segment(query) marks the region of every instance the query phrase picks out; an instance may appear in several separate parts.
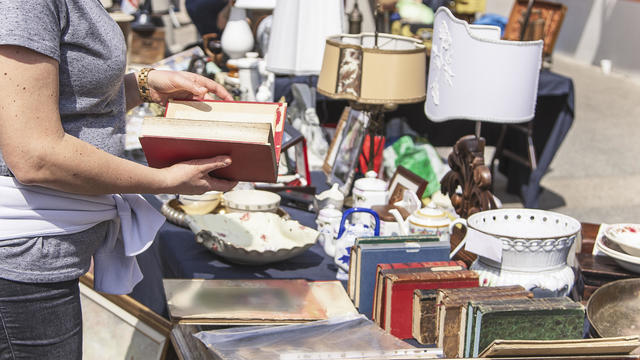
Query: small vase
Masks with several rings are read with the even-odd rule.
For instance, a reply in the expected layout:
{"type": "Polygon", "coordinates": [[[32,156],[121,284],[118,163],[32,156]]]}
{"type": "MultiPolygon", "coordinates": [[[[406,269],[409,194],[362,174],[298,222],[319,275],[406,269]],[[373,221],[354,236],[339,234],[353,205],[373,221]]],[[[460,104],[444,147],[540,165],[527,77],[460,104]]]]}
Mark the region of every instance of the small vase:
{"type": "Polygon", "coordinates": [[[232,6],[229,19],[222,34],[221,41],[222,50],[232,59],[237,59],[245,56],[245,53],[253,50],[254,44],[254,38],[250,27],[246,19],[246,10],[232,6]]]}

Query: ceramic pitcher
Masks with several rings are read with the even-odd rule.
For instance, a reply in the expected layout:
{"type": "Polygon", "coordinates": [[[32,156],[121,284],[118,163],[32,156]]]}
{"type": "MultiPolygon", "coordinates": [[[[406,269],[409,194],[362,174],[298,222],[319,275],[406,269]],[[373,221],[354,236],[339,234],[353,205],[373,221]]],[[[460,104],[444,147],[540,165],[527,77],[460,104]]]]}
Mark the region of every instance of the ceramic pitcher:
{"type": "Polygon", "coordinates": [[[380,221],[377,213],[371,209],[363,208],[352,208],[345,211],[341,220],[335,247],[334,261],[338,267],[336,278],[340,280],[347,280],[350,261],[350,252],[351,248],[355,243],[356,238],[367,236],[380,236],[380,221]],[[346,221],[353,213],[369,213],[375,220],[375,225],[373,230],[369,224],[361,223],[355,223],[346,225],[346,221]]]}

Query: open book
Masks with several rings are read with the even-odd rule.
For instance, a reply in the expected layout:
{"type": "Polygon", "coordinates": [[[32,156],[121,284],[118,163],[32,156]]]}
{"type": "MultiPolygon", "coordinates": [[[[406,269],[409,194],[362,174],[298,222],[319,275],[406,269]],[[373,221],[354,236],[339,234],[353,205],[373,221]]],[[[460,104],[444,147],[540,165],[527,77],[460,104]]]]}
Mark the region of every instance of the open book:
{"type": "Polygon", "coordinates": [[[166,167],[182,161],[213,157],[219,155],[229,155],[232,160],[232,165],[212,172],[213,176],[230,180],[264,182],[276,182],[287,105],[282,103],[235,102],[219,101],[185,101],[171,100],[167,105],[165,117],[148,117],[144,119],[141,131],[140,141],[149,166],[157,168],[166,167]]]}

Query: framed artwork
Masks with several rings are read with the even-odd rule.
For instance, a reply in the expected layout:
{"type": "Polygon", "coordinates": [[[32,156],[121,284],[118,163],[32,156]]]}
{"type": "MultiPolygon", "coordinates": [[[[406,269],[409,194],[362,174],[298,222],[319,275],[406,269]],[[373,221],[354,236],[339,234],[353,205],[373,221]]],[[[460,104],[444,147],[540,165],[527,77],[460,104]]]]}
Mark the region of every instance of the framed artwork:
{"type": "Polygon", "coordinates": [[[342,113],[336,128],[335,135],[331,142],[324,162],[322,168],[323,171],[329,180],[337,153],[339,142],[339,135],[343,130],[349,116],[351,108],[347,106],[344,109],[342,113]]]}
{"type": "Polygon", "coordinates": [[[93,280],[91,273],[81,277],[80,289],[83,323],[83,359],[146,359],[161,360],[165,358],[167,350],[171,328],[170,322],[127,295],[112,295],[99,293],[93,289],[93,280]]]}
{"type": "Polygon", "coordinates": [[[368,115],[360,111],[349,109],[348,115],[343,125],[336,132],[332,146],[327,156],[331,167],[331,172],[327,179],[329,184],[337,183],[341,192],[345,195],[349,193],[352,182],[354,177],[358,159],[362,150],[362,144],[366,134],[369,119],[368,115]]]}
{"type": "Polygon", "coordinates": [[[389,199],[389,203],[392,204],[403,199],[404,190],[409,190],[416,193],[418,199],[422,199],[423,194],[426,189],[428,182],[424,179],[401,165],[399,165],[396,170],[389,183],[388,187],[389,199]]]}

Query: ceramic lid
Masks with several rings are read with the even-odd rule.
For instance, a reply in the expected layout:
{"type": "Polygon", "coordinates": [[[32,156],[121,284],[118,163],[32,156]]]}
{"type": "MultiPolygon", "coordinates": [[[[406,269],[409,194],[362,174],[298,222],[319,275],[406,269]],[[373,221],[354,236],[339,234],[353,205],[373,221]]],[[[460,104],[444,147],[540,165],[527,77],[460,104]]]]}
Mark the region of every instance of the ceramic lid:
{"type": "Polygon", "coordinates": [[[432,203],[428,206],[420,209],[415,212],[410,216],[409,220],[416,225],[421,226],[435,226],[439,227],[444,226],[448,226],[451,222],[447,212],[443,210],[436,207],[432,203]]]}
{"type": "Polygon", "coordinates": [[[332,219],[337,218],[341,219],[342,217],[342,212],[339,210],[332,207],[327,207],[319,210],[318,217],[318,219],[332,219]]]}

